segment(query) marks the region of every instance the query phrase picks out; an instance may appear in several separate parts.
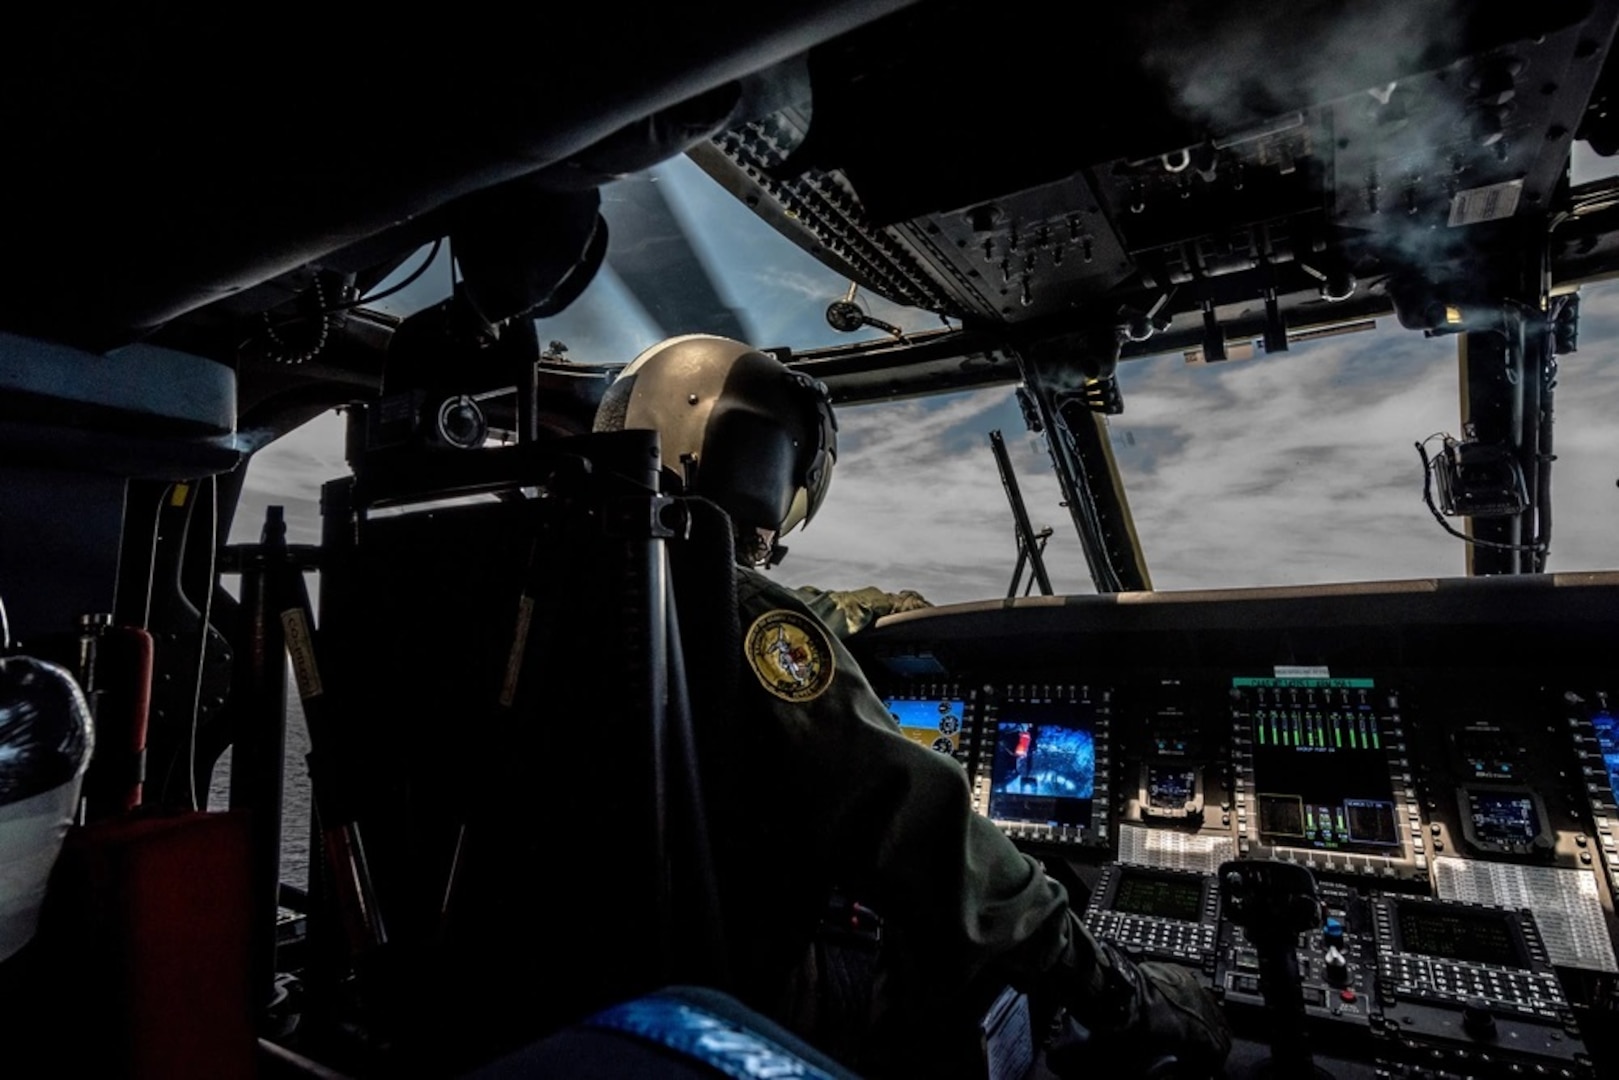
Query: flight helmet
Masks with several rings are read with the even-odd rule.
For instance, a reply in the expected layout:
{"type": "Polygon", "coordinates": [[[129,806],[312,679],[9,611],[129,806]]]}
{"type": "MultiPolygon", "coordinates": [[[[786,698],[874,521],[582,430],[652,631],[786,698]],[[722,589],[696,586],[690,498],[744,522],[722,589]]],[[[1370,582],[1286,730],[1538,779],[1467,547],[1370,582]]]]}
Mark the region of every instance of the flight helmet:
{"type": "Polygon", "coordinates": [[[682,476],[686,493],[714,501],[731,517],[738,541],[738,560],[749,566],[774,563],[784,551],[775,540],[815,515],[827,493],[836,456],[836,424],[826,385],[747,345],[719,336],[695,334],[670,338],[646,350],[622,371],[604,395],[594,426],[597,431],[652,429],[659,432],[665,465],[682,476]]]}

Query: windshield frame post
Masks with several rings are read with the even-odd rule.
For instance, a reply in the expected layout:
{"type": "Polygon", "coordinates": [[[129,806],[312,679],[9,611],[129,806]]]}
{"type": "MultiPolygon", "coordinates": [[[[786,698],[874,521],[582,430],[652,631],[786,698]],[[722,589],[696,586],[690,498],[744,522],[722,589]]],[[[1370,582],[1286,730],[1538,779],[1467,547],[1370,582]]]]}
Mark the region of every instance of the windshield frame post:
{"type": "Polygon", "coordinates": [[[1083,391],[1089,379],[1078,355],[1058,361],[1032,358],[1020,349],[1015,354],[1023,383],[1033,401],[1063,497],[1082,544],[1090,574],[1098,593],[1151,591],[1152,584],[1107,431],[1105,417],[1088,406],[1083,391]],[[1080,387],[1079,391],[1064,391],[1065,386],[1080,387]]]}

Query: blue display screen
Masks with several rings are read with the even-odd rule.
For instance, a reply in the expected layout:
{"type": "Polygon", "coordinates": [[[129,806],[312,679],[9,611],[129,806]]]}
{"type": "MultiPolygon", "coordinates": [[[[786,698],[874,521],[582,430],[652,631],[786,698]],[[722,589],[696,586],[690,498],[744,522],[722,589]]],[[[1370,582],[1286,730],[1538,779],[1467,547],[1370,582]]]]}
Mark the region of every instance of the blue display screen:
{"type": "Polygon", "coordinates": [[[1468,794],[1470,815],[1475,835],[1487,843],[1527,845],[1533,842],[1541,831],[1541,822],[1532,798],[1522,793],[1469,789],[1468,794]]]}
{"type": "Polygon", "coordinates": [[[1197,774],[1195,769],[1180,767],[1149,766],[1147,780],[1148,805],[1155,808],[1182,810],[1195,798],[1197,774]]]}
{"type": "Polygon", "coordinates": [[[1606,708],[1597,712],[1592,718],[1592,725],[1607,769],[1610,786],[1616,802],[1619,802],[1619,718],[1606,708]]]}
{"type": "Polygon", "coordinates": [[[1002,706],[996,727],[991,776],[989,816],[996,821],[1028,822],[1055,825],[1090,825],[1095,785],[1096,762],[1093,713],[1089,704],[1070,702],[1006,702],[1002,706]]]}
{"type": "Polygon", "coordinates": [[[906,738],[944,754],[954,754],[960,747],[965,716],[965,702],[958,699],[928,698],[924,699],[894,698],[884,700],[891,716],[906,738]]]}

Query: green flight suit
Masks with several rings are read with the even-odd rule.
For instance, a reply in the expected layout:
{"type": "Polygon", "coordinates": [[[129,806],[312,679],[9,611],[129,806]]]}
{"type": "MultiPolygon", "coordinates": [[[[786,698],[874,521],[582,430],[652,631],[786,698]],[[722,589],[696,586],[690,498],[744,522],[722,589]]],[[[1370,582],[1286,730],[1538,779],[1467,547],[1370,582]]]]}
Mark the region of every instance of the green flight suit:
{"type": "MultiPolygon", "coordinates": [[[[1047,988],[1075,1005],[1099,987],[1092,941],[1069,906],[1065,890],[972,807],[967,777],[958,761],[906,739],[842,642],[817,621],[802,597],[753,570],[741,569],[738,592],[744,656],[741,691],[746,757],[760,764],[740,815],[748,823],[750,850],[792,864],[776,873],[759,868],[774,896],[760,900],[782,917],[792,898],[822,904],[832,883],[886,919],[881,1004],[901,1027],[950,1003],[968,1000],[985,987],[1047,988]]],[[[760,933],[791,931],[793,916],[764,920],[760,933]]],[[[771,1012],[802,1010],[801,1003],[771,1004],[771,1012]]],[[[800,957],[777,952],[776,965],[796,963],[800,957]]],[[[816,917],[820,912],[800,906],[794,918],[816,917]]]]}
{"type": "Polygon", "coordinates": [[[1085,931],[1062,886],[972,807],[967,776],[956,760],[906,739],[839,637],[820,624],[802,597],[751,569],[738,569],[738,600],[743,657],[738,715],[726,768],[723,844],[733,867],[744,870],[726,906],[745,998],[870,1075],[982,1075],[975,1066],[977,1011],[1008,983],[1066,1008],[1092,1032],[1090,1058],[1128,1071],[1169,1053],[1206,1074],[1216,1072],[1230,1050],[1230,1032],[1216,1004],[1188,970],[1174,965],[1132,962],[1085,931]],[[817,1028],[817,982],[839,982],[837,971],[814,971],[815,947],[805,945],[833,887],[884,916],[884,936],[869,1017],[869,1044],[817,1028]]]}

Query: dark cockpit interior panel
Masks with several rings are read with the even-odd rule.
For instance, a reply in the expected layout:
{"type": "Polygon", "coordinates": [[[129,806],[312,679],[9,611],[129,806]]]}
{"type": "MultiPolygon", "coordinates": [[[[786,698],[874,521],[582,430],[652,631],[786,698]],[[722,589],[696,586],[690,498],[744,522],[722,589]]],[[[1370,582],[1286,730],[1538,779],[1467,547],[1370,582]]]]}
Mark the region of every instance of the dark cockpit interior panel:
{"type": "Polygon", "coordinates": [[[1087,928],[1135,956],[1186,966],[1220,997],[1242,1040],[1276,1046],[1264,928],[1245,925],[1221,899],[1229,866],[1283,864],[1310,872],[1322,916],[1293,943],[1299,1011],[1317,1058],[1340,1076],[1601,1076],[1614,1048],[1606,1027],[1618,983],[1614,821],[1619,731],[1610,702],[1619,576],[1594,574],[1541,579],[1391,582],[1304,594],[1288,589],[1001,601],[890,616],[855,643],[878,688],[898,695],[923,666],[978,695],[964,743],[977,749],[963,759],[978,810],[1079,895],[1087,928]]]}
{"type": "MultiPolygon", "coordinates": [[[[1336,1080],[1605,1080],[1619,1071],[1619,572],[1573,573],[1552,523],[1554,389],[1577,401],[1582,288],[1619,279],[1619,178],[1579,179],[1573,162],[1619,156],[1619,0],[1465,4],[1435,0],[1143,0],[1060,9],[1028,0],[817,0],[809,4],[585,5],[514,28],[505,9],[386,19],[296,0],[254,11],[248,33],[199,36],[184,6],[83,15],[67,5],[33,5],[0,72],[0,129],[10,157],[0,280],[0,571],[0,665],[25,646],[72,669],[95,714],[97,747],[74,828],[223,821],[207,792],[227,749],[234,844],[203,873],[162,871],[133,937],[184,939],[100,1006],[89,999],[106,967],[64,962],[55,999],[0,954],[0,1033],[29,1026],[10,1006],[73,1000],[58,1047],[125,1010],[182,1042],[224,1015],[269,1076],[457,1075],[505,1046],[673,981],[732,988],[782,925],[862,950],[917,942],[764,826],[804,819],[805,790],[740,704],[733,523],[691,492],[698,461],[634,430],[595,432],[598,405],[640,348],[692,331],[745,339],[840,409],[999,389],[1045,454],[1097,595],[1055,595],[998,430],[992,433],[1024,568],[1046,595],[899,612],[847,639],[901,738],[886,748],[947,781],[959,822],[1042,863],[1090,931],[1134,958],[1184,966],[1217,998],[1239,1034],[1230,1080],[1314,1077],[1306,1043],[1336,1080]],[[1121,368],[1173,354],[1207,373],[1295,369],[1378,321],[1455,344],[1459,428],[1417,444],[1425,508],[1465,553],[1466,578],[1329,585],[1299,558],[1295,588],[1157,592],[1127,494],[1109,420],[1153,415],[1121,368]],[[270,507],[257,543],[232,541],[257,452],[335,408],[348,415],[342,478],[299,473],[275,499],[321,506],[318,545],[270,507]],[[243,923],[231,948],[208,949],[174,898],[243,923]],[[758,233],[664,194],[692,180],[758,233]],[[195,1010],[162,990],[171,960],[184,964],[195,1010]],[[280,862],[284,836],[304,844],[298,884],[280,862]],[[772,243],[819,276],[774,265],[772,243]],[[214,900],[226,875],[252,900],[214,900]],[[282,821],[290,776],[302,816],[282,821]]],[[[1360,555],[1394,545],[1337,515],[1377,472],[1356,454],[1305,509],[1360,555]]],[[[1405,382],[1316,382],[1296,399],[1305,423],[1353,396],[1395,404],[1405,382]]],[[[1225,581],[1203,511],[1162,488],[1178,545],[1225,581]]],[[[893,586],[909,585],[905,529],[874,513],[893,586]]],[[[1276,441],[1266,422],[1210,396],[1176,414],[1218,413],[1276,441]]],[[[1225,443],[1186,454],[1243,479],[1255,466],[1225,443]]],[[[1586,294],[1586,357],[1613,321],[1601,290],[1586,294]]],[[[885,479],[955,493],[935,458],[885,479]]],[[[1281,538],[1287,518],[1235,494],[1240,513],[1281,538]]],[[[858,420],[845,428],[843,476],[862,452],[858,420]]],[[[947,533],[972,513],[963,500],[927,524],[947,533]]]]}

